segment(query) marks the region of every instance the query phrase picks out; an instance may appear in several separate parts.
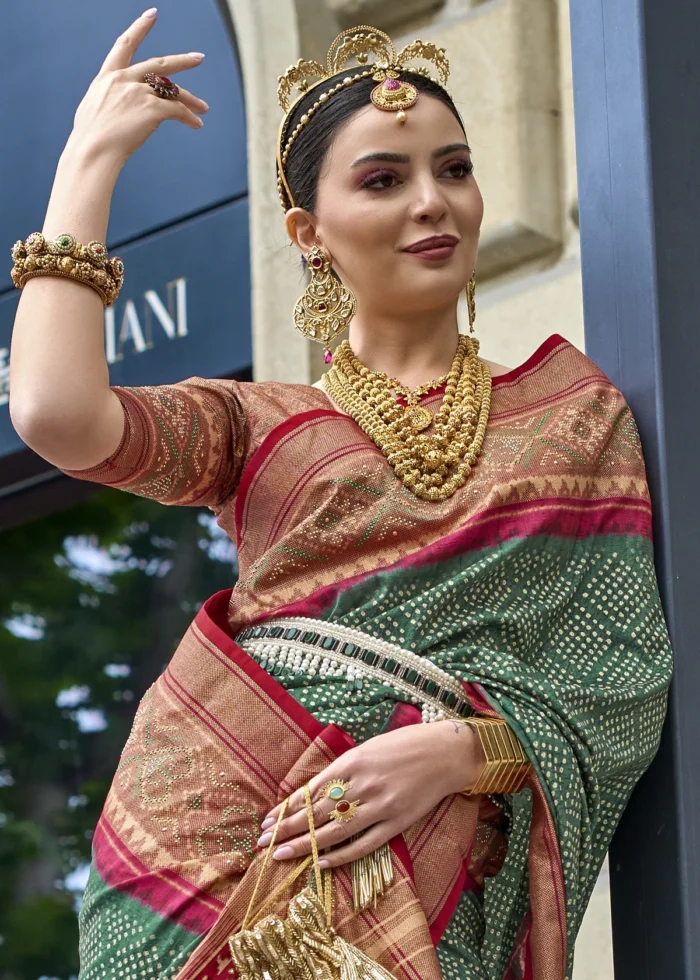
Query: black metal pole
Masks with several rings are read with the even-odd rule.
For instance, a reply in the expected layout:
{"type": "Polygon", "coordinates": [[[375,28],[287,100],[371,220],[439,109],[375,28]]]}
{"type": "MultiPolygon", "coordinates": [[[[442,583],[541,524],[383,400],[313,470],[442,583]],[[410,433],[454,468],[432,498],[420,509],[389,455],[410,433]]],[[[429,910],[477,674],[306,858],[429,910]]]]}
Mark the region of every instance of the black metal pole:
{"type": "Polygon", "coordinates": [[[617,832],[610,852],[615,980],[698,980],[700,973],[700,455],[695,433],[700,421],[700,3],[696,0],[570,0],[586,344],[587,352],[625,394],[639,423],[654,503],[657,570],[675,655],[675,672],[668,719],[659,756],[637,788],[617,832]]]}

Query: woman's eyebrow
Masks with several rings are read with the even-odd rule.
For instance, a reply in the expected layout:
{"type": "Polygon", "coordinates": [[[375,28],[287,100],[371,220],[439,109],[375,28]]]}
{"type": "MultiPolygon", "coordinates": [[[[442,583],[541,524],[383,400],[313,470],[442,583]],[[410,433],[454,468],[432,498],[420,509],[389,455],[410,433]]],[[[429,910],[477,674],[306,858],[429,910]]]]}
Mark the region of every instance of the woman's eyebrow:
{"type": "MultiPolygon", "coordinates": [[[[384,151],[379,151],[373,153],[367,154],[355,160],[351,165],[352,169],[356,167],[369,162],[385,162],[401,164],[406,164],[410,162],[410,155],[384,151]]],[[[468,144],[464,143],[452,143],[437,149],[431,154],[434,159],[439,158],[453,152],[461,150],[471,152],[468,144]]]]}
{"type": "Polygon", "coordinates": [[[380,151],[365,155],[355,160],[351,165],[352,169],[365,163],[378,161],[396,163],[409,163],[410,159],[409,155],[385,151],[380,151]]]}

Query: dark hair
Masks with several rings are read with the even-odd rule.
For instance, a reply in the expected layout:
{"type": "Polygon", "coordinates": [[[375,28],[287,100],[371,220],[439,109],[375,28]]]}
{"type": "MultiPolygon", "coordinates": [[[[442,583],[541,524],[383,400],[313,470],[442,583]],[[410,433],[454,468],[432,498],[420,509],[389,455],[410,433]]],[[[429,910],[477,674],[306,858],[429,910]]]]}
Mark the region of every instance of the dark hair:
{"type": "MultiPolygon", "coordinates": [[[[315,210],[319,175],[332,141],[338,130],[355,113],[370,103],[370,93],[377,84],[370,76],[356,82],[343,91],[333,96],[320,108],[303,128],[293,143],[285,168],[285,176],[294,199],[295,205],[311,212],[315,210]]],[[[451,97],[440,85],[420,73],[401,72],[401,78],[411,82],[420,93],[437,99],[447,106],[465,131],[464,123],[451,97]]],[[[318,98],[320,86],[304,94],[295,106],[285,128],[282,139],[295,128],[301,117],[318,98]]],[[[345,73],[340,73],[335,79],[342,78],[345,73]]]]}

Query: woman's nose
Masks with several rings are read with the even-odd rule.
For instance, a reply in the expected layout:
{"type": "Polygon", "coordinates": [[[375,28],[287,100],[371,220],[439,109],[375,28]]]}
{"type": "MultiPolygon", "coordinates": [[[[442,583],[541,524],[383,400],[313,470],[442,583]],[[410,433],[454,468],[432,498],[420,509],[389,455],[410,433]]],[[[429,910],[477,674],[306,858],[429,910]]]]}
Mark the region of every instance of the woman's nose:
{"type": "Polygon", "coordinates": [[[412,216],[415,221],[437,221],[445,215],[447,208],[444,197],[436,181],[432,178],[420,182],[417,186],[416,193],[412,207],[412,216]]]}

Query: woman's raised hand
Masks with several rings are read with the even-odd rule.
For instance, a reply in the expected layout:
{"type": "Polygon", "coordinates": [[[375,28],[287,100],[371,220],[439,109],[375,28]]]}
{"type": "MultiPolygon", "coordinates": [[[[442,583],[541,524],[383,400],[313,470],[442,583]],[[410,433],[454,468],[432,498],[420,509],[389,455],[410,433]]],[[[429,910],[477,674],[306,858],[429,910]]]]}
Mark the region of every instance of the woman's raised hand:
{"type": "Polygon", "coordinates": [[[194,129],[200,129],[203,123],[199,116],[208,110],[207,104],[180,86],[179,96],[174,99],[159,98],[143,78],[149,72],[168,76],[200,65],[204,56],[199,53],[180,54],[154,58],[132,64],[138,48],[155,23],[157,12],[153,9],[140,16],[116,41],[76,111],[72,140],[92,151],[111,156],[120,166],[137,150],[165,119],[175,119],[194,129]]]}

